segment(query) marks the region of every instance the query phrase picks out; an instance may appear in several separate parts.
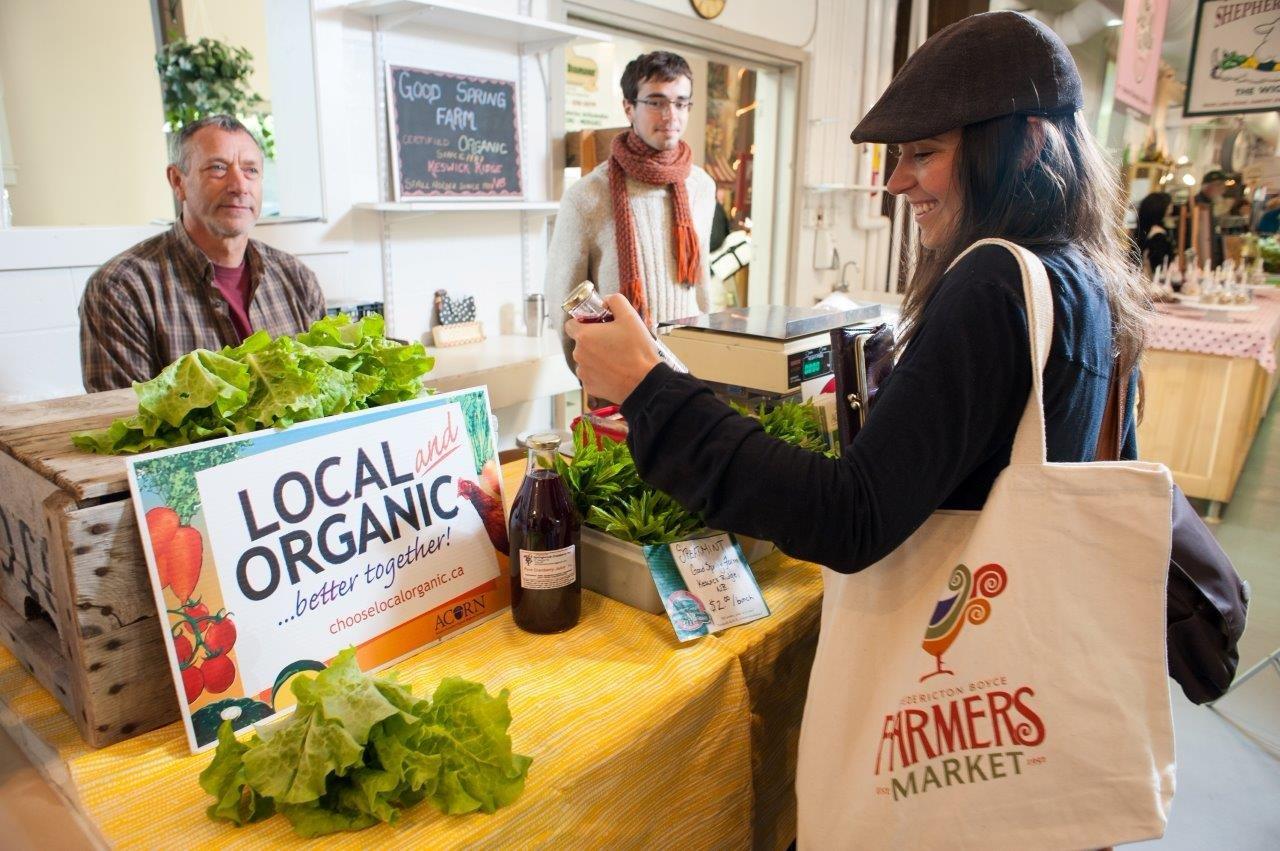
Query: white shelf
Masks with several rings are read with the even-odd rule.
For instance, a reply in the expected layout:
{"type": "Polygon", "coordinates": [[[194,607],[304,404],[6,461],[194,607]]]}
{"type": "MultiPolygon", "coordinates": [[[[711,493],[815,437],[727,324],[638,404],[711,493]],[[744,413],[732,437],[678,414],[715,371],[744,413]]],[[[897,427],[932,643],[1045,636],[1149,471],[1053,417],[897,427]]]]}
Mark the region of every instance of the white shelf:
{"type": "Polygon", "coordinates": [[[417,214],[440,213],[515,212],[541,213],[551,215],[557,213],[559,202],[512,200],[472,201],[433,201],[375,202],[358,203],[353,206],[357,209],[387,213],[408,213],[417,214]]]}
{"type": "Polygon", "coordinates": [[[496,409],[523,402],[576,390],[579,386],[576,378],[568,368],[558,335],[548,327],[542,337],[499,335],[477,343],[445,348],[427,347],[428,354],[436,358],[435,367],[423,379],[424,384],[443,392],[483,385],[488,385],[492,407],[496,409]]]}
{"type": "Polygon", "coordinates": [[[473,9],[464,4],[445,0],[355,0],[344,5],[347,10],[377,18],[382,29],[390,30],[411,22],[462,33],[517,43],[525,47],[527,52],[537,52],[568,44],[576,40],[612,41],[610,34],[534,17],[473,9]]]}

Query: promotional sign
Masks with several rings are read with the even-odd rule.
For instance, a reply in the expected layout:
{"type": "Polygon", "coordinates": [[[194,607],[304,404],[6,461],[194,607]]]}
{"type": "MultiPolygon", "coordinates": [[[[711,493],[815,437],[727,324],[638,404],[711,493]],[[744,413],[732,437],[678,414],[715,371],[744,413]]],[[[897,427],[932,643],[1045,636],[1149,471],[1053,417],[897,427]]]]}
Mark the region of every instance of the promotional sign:
{"type": "Polygon", "coordinates": [[[1227,2],[1223,0],[1208,0],[1199,5],[1193,43],[1184,114],[1190,116],[1277,110],[1280,106],[1280,0],[1253,0],[1249,2],[1227,2]]]}
{"type": "Polygon", "coordinates": [[[521,175],[516,110],[516,88],[513,82],[462,76],[432,71],[388,65],[386,69],[395,199],[429,197],[522,196],[521,175]]]}
{"type": "Polygon", "coordinates": [[[686,641],[768,616],[770,612],[741,547],[733,536],[726,534],[666,544],[645,545],[645,557],[664,607],[679,639],[686,641]]]}
{"type": "Polygon", "coordinates": [[[612,43],[577,44],[565,49],[565,128],[567,132],[613,127],[626,127],[629,123],[622,105],[621,92],[616,83],[621,71],[615,68],[614,60],[617,50],[612,43]]]}
{"type": "Polygon", "coordinates": [[[1148,116],[1153,112],[1168,8],[1168,0],[1126,0],[1116,66],[1115,99],[1141,113],[1148,116]]]}
{"type": "Polygon", "coordinates": [[[270,717],[294,704],[290,681],[323,669],[344,647],[355,646],[361,669],[374,670],[493,616],[509,604],[508,544],[487,389],[479,387],[298,425],[164,451],[128,460],[128,473],[146,557],[190,746],[197,751],[214,744],[221,720],[230,719],[237,729],[270,717]]]}

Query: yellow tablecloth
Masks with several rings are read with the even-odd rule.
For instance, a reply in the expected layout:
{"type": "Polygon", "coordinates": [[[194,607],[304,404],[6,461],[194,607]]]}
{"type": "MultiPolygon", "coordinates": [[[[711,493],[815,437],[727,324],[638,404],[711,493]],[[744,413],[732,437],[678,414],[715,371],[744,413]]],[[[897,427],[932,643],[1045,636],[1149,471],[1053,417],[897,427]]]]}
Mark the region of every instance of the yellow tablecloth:
{"type": "MultiPolygon", "coordinates": [[[[491,691],[509,688],[514,749],[534,758],[523,796],[494,815],[444,816],[425,803],[407,811],[398,825],[327,837],[325,847],[464,847],[617,847],[780,848],[795,836],[794,782],[799,724],[819,620],[821,580],[818,568],[774,554],[755,567],[772,615],[764,620],[681,645],[666,620],[585,591],[580,626],[560,636],[533,636],[516,629],[508,612],[394,667],[416,693],[429,693],[443,676],[457,675],[484,683],[491,691]]],[[[115,847],[279,847],[305,844],[280,817],[242,829],[210,822],[203,812],[209,801],[196,780],[212,754],[190,755],[180,725],[172,725],[98,751],[83,744],[70,721],[8,651],[0,648],[0,695],[7,723],[50,747],[46,768],[65,786],[100,834],[115,847]]]]}

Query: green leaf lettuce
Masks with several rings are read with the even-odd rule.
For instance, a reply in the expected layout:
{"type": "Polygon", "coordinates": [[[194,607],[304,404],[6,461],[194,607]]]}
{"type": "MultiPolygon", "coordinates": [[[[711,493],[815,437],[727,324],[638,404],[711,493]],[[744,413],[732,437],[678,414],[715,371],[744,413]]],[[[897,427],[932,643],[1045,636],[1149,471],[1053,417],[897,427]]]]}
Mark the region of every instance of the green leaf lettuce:
{"type": "Polygon", "coordinates": [[[313,679],[297,678],[290,684],[298,705],[287,721],[244,744],[237,742],[228,722],[221,727],[215,759],[201,775],[201,786],[215,798],[208,817],[240,825],[280,812],[301,836],[312,837],[343,830],[358,830],[382,822],[395,824],[403,808],[428,800],[444,813],[491,812],[515,800],[522,792],[531,759],[514,753],[507,731],[511,721],[506,690],[494,698],[479,684],[455,678],[444,679],[431,700],[415,698],[407,687],[387,678],[374,679],[360,672],[353,649],[348,648],[313,679]]]}
{"type": "Polygon", "coordinates": [[[150,381],[134,383],[139,406],[136,415],[116,420],[106,429],[72,435],[75,446],[102,455],[144,452],[268,428],[283,427],[327,416],[415,398],[423,391],[421,379],[435,364],[420,343],[404,344],[385,338],[383,317],[374,314],[352,323],[347,316],[325,317],[302,334],[272,339],[266,331],[256,332],[239,345],[218,351],[198,350],[185,354],[150,381]]]}

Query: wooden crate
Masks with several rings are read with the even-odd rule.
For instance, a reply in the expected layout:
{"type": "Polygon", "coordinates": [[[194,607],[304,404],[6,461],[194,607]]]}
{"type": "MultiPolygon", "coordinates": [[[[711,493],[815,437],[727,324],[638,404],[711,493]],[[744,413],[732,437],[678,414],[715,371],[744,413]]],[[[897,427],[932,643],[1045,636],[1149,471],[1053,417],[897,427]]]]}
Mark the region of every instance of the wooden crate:
{"type": "Polygon", "coordinates": [[[71,444],[71,433],[104,426],[135,411],[136,397],[131,389],[0,407],[0,638],[73,718],[87,742],[102,747],[180,718],[129,491],[123,458],[83,454],[71,444]]]}

